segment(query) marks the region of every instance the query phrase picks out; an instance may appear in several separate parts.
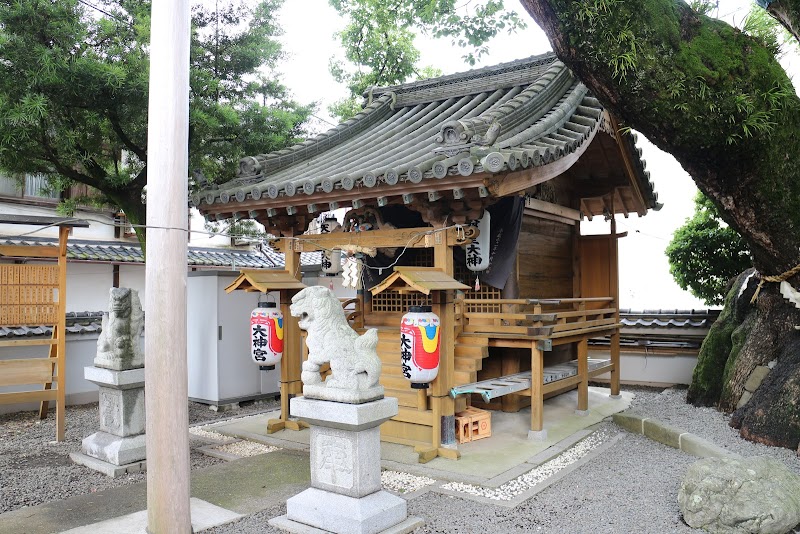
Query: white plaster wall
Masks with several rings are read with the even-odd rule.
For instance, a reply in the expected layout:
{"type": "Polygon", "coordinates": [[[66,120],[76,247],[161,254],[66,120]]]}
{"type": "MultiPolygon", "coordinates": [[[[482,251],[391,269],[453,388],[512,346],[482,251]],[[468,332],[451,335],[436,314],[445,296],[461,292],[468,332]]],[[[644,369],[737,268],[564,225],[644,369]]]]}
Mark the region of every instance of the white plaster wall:
{"type": "MultiPolygon", "coordinates": [[[[621,352],[620,359],[621,374],[619,379],[624,383],[633,384],[656,385],[690,384],[693,371],[697,361],[696,355],[688,354],[663,354],[640,352],[626,352],[621,352]]],[[[600,351],[590,350],[589,357],[607,359],[611,356],[608,351],[600,351]]],[[[610,381],[610,373],[595,377],[599,381],[610,381]]]]}
{"type": "MultiPolygon", "coordinates": [[[[69,239],[83,239],[106,240],[114,239],[113,217],[101,212],[77,210],[73,217],[88,221],[91,225],[87,228],[74,228],[69,239]]],[[[41,237],[58,238],[58,227],[41,228],[41,226],[0,224],[0,235],[12,236],[30,232],[31,237],[41,237]]],[[[2,213],[9,215],[20,215],[54,217],[61,216],[53,208],[11,203],[2,203],[2,213]]]]}
{"type": "MultiPolygon", "coordinates": [[[[144,309],[145,306],[145,265],[140,264],[138,265],[120,265],[119,274],[119,283],[120,287],[130,288],[138,291],[140,301],[144,309]]],[[[108,297],[108,289],[106,289],[106,301],[108,297]]],[[[107,286],[111,288],[111,282],[107,286]]]]}
{"type": "Polygon", "coordinates": [[[108,264],[99,264],[67,262],[67,303],[66,308],[68,312],[99,311],[108,311],[109,290],[112,286],[113,277],[112,272],[112,266],[108,264]]]}

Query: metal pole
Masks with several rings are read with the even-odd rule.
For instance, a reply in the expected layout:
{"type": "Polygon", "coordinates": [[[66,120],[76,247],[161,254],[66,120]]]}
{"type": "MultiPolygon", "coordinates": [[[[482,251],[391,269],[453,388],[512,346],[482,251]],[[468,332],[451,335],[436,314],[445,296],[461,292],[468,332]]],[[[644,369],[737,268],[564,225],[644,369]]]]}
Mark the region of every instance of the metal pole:
{"type": "Polygon", "coordinates": [[[188,122],[190,14],[188,0],[153,0],[151,18],[151,46],[148,119],[148,175],[147,192],[145,358],[148,533],[153,534],[180,534],[192,532],[190,513],[186,320],[187,249],[188,122]]]}

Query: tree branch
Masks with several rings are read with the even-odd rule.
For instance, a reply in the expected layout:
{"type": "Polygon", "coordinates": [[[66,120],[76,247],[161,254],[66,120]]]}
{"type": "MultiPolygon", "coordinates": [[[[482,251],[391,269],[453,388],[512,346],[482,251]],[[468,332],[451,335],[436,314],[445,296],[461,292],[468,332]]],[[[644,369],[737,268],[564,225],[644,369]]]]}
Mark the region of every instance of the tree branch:
{"type": "Polygon", "coordinates": [[[137,145],[129,138],[121,127],[120,120],[116,112],[117,111],[109,110],[107,116],[111,124],[112,128],[127,149],[134,153],[142,162],[146,163],[147,159],[146,151],[137,145]]]}

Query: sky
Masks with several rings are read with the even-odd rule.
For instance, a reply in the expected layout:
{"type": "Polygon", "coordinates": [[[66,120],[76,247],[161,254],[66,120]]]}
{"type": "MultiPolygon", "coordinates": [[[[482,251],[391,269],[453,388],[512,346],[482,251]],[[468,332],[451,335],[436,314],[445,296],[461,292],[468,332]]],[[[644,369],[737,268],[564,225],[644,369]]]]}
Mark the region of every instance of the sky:
{"type": "MultiPolygon", "coordinates": [[[[672,278],[664,251],[674,232],[693,212],[693,201],[696,191],[693,181],[674,159],[651,144],[640,134],[638,142],[663,208],[658,212],[652,211],[642,218],[635,215],[617,220],[618,232],[628,232],[620,241],[620,307],[634,309],[704,309],[708,307],[700,300],[679,288],[672,278]]],[[[346,96],[346,88],[334,81],[328,71],[330,56],[344,56],[333,34],[344,26],[344,22],[326,0],[287,0],[279,13],[280,23],[284,30],[281,40],[288,58],[278,69],[281,79],[292,92],[295,99],[302,103],[319,102],[315,129],[322,132],[336,122],[327,113],[327,105],[346,96]]],[[[529,23],[527,29],[512,35],[499,36],[489,43],[490,54],[477,67],[514,60],[550,51],[550,46],[544,34],[514,0],[505,0],[508,6],[515,7],[529,23]]],[[[415,41],[421,52],[421,65],[439,67],[445,75],[470,69],[462,58],[463,50],[444,40],[437,41],[421,36],[415,41]]],[[[749,9],[749,0],[720,0],[718,11],[720,17],[732,23],[740,23],[749,9]]],[[[608,224],[596,219],[590,223],[582,223],[582,233],[608,233],[608,224]]]]}

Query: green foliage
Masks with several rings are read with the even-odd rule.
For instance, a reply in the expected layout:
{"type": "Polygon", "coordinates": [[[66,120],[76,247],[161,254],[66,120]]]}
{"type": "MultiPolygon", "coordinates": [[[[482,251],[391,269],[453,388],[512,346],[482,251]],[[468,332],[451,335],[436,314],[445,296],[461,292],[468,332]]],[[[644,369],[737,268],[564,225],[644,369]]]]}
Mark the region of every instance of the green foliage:
{"type": "Polygon", "coordinates": [[[717,209],[705,195],[698,193],[695,202],[695,214],[676,230],[666,252],[670,265],[670,271],[678,285],[710,305],[722,304],[729,281],[743,271],[751,266],[752,262],[747,245],[739,234],[721,221],[717,209]]]}
{"type": "Polygon", "coordinates": [[[338,35],[345,50],[346,62],[332,60],[330,70],[336,80],[349,86],[350,97],[331,106],[329,111],[341,118],[348,118],[360,109],[360,97],[370,86],[383,86],[403,83],[415,76],[419,79],[430,76],[430,67],[418,68],[419,52],[414,43],[416,31],[439,38],[450,38],[454,44],[467,50],[464,59],[472,66],[488,52],[486,41],[505,30],[511,32],[526,26],[515,11],[506,11],[502,0],[487,0],[462,4],[453,0],[401,0],[394,2],[385,2],[378,0],[329,0],[331,5],[348,20],[348,24],[338,35]]]}
{"type": "MultiPolygon", "coordinates": [[[[147,177],[147,124],[150,11],[150,0],[94,0],[91,4],[77,0],[20,0],[0,2],[0,170],[9,173],[40,173],[63,185],[76,181],[100,190],[104,201],[121,208],[133,224],[145,223],[142,193],[147,177]]],[[[311,110],[290,101],[285,88],[273,79],[255,75],[273,66],[282,57],[274,17],[281,0],[261,0],[254,6],[224,3],[218,12],[202,7],[193,8],[190,70],[190,121],[189,154],[191,171],[213,181],[232,176],[239,157],[278,149],[296,141],[303,133],[302,126],[311,110]]]]}

